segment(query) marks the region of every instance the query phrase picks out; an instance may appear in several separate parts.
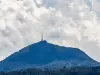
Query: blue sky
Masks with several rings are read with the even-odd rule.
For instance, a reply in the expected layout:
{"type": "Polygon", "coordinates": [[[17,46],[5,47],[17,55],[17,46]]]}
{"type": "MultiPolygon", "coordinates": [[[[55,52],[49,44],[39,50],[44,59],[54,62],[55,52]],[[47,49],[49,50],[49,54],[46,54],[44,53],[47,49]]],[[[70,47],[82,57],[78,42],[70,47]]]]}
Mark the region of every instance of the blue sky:
{"type": "Polygon", "coordinates": [[[90,0],[92,1],[86,0],[23,0],[19,1],[15,0],[1,0],[0,7],[0,49],[0,59],[3,59],[14,52],[26,46],[35,42],[38,42],[41,38],[41,31],[44,35],[44,39],[48,40],[48,42],[49,42],[60,45],[67,46],[76,47],[81,49],[85,52],[90,56],[96,60],[100,61],[100,33],[100,27],[99,23],[100,17],[98,16],[100,12],[99,5],[100,7],[100,2],[97,0],[90,0]]]}

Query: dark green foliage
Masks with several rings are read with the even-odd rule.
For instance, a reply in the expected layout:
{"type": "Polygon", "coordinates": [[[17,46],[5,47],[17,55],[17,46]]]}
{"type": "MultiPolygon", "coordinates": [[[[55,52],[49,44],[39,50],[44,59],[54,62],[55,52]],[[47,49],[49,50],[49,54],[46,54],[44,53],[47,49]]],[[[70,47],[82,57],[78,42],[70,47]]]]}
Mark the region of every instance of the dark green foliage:
{"type": "Polygon", "coordinates": [[[35,68],[31,68],[24,70],[17,71],[5,72],[0,72],[0,75],[100,75],[100,67],[91,67],[93,68],[89,67],[79,67],[69,68],[69,69],[65,67],[61,68],[63,69],[55,69],[51,70],[47,68],[43,69],[45,70],[35,68]]]}

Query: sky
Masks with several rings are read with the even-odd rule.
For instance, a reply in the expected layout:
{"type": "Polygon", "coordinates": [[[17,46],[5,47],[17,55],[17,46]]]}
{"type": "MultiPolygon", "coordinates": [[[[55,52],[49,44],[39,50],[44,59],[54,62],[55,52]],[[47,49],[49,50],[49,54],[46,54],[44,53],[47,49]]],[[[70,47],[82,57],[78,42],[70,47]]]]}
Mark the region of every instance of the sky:
{"type": "Polygon", "coordinates": [[[8,56],[24,47],[41,40],[41,33],[43,33],[44,39],[51,43],[52,43],[63,46],[70,47],[80,48],[82,50],[92,58],[100,62],[100,27],[99,23],[100,19],[100,8],[99,10],[100,4],[100,0],[0,0],[0,60],[2,60],[8,56]]]}

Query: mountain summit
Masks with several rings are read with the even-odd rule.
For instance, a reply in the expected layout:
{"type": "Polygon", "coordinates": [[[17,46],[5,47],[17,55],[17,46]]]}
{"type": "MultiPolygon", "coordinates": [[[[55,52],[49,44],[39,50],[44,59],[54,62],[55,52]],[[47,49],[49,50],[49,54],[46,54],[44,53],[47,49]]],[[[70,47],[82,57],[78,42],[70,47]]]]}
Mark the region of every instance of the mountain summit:
{"type": "Polygon", "coordinates": [[[5,59],[6,60],[1,61],[0,66],[0,70],[4,70],[8,71],[9,70],[20,69],[30,67],[43,67],[41,68],[45,67],[52,68],[57,67],[61,67],[65,66],[68,67],[83,66],[96,66],[100,64],[92,59],[81,50],[77,48],[65,47],[56,45],[49,43],[45,40],[42,41],[38,42],[34,44],[28,46],[22,49],[17,52],[16,52],[5,59]]]}

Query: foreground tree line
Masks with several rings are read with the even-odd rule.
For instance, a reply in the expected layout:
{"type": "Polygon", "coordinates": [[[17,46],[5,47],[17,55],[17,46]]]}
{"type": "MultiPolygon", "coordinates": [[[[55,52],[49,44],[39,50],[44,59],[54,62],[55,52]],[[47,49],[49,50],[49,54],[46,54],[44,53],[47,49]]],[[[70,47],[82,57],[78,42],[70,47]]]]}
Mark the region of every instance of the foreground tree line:
{"type": "Polygon", "coordinates": [[[61,68],[63,69],[53,69],[51,70],[46,68],[42,70],[42,69],[35,68],[31,68],[24,70],[17,71],[5,72],[0,72],[0,75],[100,75],[100,67],[91,67],[93,68],[89,67],[79,67],[69,68],[69,69],[65,67],[61,68]]]}

